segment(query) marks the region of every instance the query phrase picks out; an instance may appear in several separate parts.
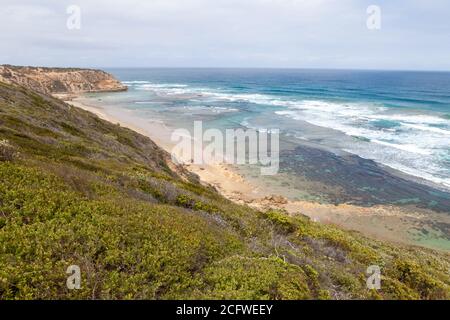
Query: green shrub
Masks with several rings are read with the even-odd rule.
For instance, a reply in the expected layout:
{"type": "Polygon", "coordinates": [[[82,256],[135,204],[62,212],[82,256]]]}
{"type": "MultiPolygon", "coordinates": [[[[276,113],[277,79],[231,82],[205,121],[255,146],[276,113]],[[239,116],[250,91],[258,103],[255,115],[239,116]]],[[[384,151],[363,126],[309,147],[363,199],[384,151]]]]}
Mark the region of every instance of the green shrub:
{"type": "Polygon", "coordinates": [[[225,199],[212,188],[203,186],[195,176],[182,172],[182,177],[168,168],[168,155],[147,138],[127,129],[109,123],[83,110],[68,107],[61,101],[0,82],[0,170],[0,299],[176,299],[180,298],[239,299],[343,299],[347,298],[388,299],[448,299],[450,291],[450,259],[448,254],[419,248],[388,244],[331,226],[316,223],[301,215],[289,216],[281,211],[260,212],[225,199]],[[365,285],[367,266],[376,264],[382,267],[382,287],[380,291],[368,290],[365,285]],[[67,266],[78,264],[82,272],[82,289],[71,291],[66,288],[67,266]]]}
{"type": "Polygon", "coordinates": [[[287,264],[279,259],[275,258],[252,258],[236,256],[228,258],[216,263],[205,269],[204,283],[203,285],[207,292],[202,294],[198,293],[196,298],[231,299],[309,299],[312,297],[306,281],[306,277],[301,268],[287,264]]]}
{"type": "Polygon", "coordinates": [[[282,231],[286,233],[290,233],[294,232],[297,228],[296,226],[290,217],[285,213],[273,210],[270,210],[263,213],[262,216],[270,221],[282,231]]]}
{"type": "Polygon", "coordinates": [[[397,260],[394,265],[394,269],[393,273],[398,281],[416,290],[420,295],[422,299],[449,299],[448,291],[445,290],[443,284],[435,279],[431,278],[429,274],[424,270],[420,266],[420,265],[413,261],[401,260],[397,260]]]}

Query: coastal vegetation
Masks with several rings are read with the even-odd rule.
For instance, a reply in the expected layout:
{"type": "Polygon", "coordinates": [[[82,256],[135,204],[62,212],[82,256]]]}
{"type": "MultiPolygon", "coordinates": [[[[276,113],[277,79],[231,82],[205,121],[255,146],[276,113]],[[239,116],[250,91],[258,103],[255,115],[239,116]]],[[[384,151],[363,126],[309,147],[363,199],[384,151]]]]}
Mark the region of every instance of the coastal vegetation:
{"type": "Polygon", "coordinates": [[[262,212],[226,200],[210,186],[202,185],[196,176],[171,163],[169,156],[149,139],[133,131],[105,121],[86,111],[70,106],[59,100],[20,86],[0,82],[0,299],[450,299],[450,257],[448,253],[378,241],[328,225],[319,224],[302,215],[290,216],[281,211],[262,212]],[[80,290],[68,290],[66,269],[72,265],[80,266],[82,281],[80,290]],[[375,264],[381,268],[381,290],[367,288],[367,268],[375,264]]]}

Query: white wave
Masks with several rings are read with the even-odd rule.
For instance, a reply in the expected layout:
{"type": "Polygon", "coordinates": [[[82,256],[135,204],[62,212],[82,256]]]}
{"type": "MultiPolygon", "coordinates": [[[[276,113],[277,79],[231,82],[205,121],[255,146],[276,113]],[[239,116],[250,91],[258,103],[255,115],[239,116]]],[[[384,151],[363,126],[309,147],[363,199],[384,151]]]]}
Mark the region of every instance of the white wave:
{"type": "Polygon", "coordinates": [[[152,101],[136,101],[133,103],[138,104],[153,104],[156,102],[152,101]]]}
{"type": "MultiPolygon", "coordinates": [[[[342,103],[317,100],[303,100],[285,99],[274,96],[256,93],[236,93],[221,91],[217,89],[197,87],[191,87],[185,84],[152,83],[135,83],[138,90],[151,91],[159,95],[176,96],[180,95],[183,99],[187,94],[199,101],[205,101],[212,104],[222,101],[254,104],[279,107],[275,114],[295,120],[305,121],[314,125],[339,131],[348,136],[364,137],[367,141],[356,141],[352,139],[343,140],[340,147],[361,157],[373,160],[408,174],[422,178],[449,187],[450,168],[445,167],[445,162],[441,162],[441,157],[449,147],[450,120],[430,114],[421,114],[404,111],[393,114],[393,109],[371,103],[342,103]],[[381,128],[374,125],[374,121],[396,121],[398,125],[392,128],[381,128]]],[[[199,110],[204,107],[208,111],[217,113],[228,112],[237,112],[238,110],[219,107],[202,106],[200,107],[186,107],[186,110],[199,110]]],[[[248,128],[253,128],[246,119],[240,124],[248,128]]]]}
{"type": "Polygon", "coordinates": [[[418,163],[405,165],[397,159],[403,157],[395,151],[388,151],[392,148],[382,149],[378,151],[373,149],[369,151],[372,158],[366,156],[368,151],[355,152],[355,149],[343,149],[344,151],[361,156],[361,157],[374,160],[386,166],[412,176],[429,181],[441,187],[446,190],[450,190],[450,179],[444,177],[438,173],[443,170],[431,161],[427,161],[416,158],[418,163]],[[379,160],[381,157],[382,161],[379,160]]]}
{"type": "Polygon", "coordinates": [[[165,84],[157,83],[159,84],[151,83],[147,83],[140,86],[142,88],[156,89],[161,88],[184,88],[189,86],[185,84],[165,84]]]}
{"type": "Polygon", "coordinates": [[[184,110],[193,111],[205,111],[215,113],[222,113],[235,112],[239,111],[238,109],[234,108],[223,107],[215,106],[184,106],[183,108],[184,110]]]}
{"type": "Polygon", "coordinates": [[[209,91],[204,91],[203,94],[209,96],[219,99],[233,102],[237,102],[239,101],[260,104],[274,105],[278,99],[274,99],[269,96],[261,94],[239,94],[225,93],[209,91]]]}
{"type": "Polygon", "coordinates": [[[440,134],[449,135],[450,135],[450,131],[448,130],[443,129],[434,127],[419,125],[407,123],[404,123],[403,126],[414,129],[418,130],[427,131],[440,134]]]}
{"type": "Polygon", "coordinates": [[[147,81],[144,81],[138,80],[136,81],[122,81],[123,84],[131,85],[138,84],[147,84],[151,82],[147,81]]]}
{"type": "Polygon", "coordinates": [[[179,96],[194,95],[196,96],[201,95],[201,88],[191,88],[185,84],[180,84],[152,83],[146,83],[148,84],[143,84],[136,87],[136,90],[145,91],[150,91],[160,96],[179,96]]]}
{"type": "Polygon", "coordinates": [[[238,112],[239,110],[235,108],[219,107],[208,107],[211,109],[215,112],[219,113],[224,112],[238,112]]]}
{"type": "Polygon", "coordinates": [[[415,177],[430,181],[436,184],[441,186],[446,190],[450,190],[450,179],[437,177],[436,175],[426,172],[410,167],[402,165],[398,163],[393,163],[389,164],[384,164],[401,172],[408,174],[415,177]]]}
{"type": "Polygon", "coordinates": [[[436,116],[424,114],[416,114],[412,115],[408,114],[379,114],[377,115],[369,115],[369,118],[379,120],[397,121],[399,122],[406,123],[432,125],[446,125],[446,124],[450,125],[450,121],[436,116]]]}
{"type": "Polygon", "coordinates": [[[399,144],[391,143],[374,139],[372,139],[371,142],[379,144],[390,147],[408,152],[424,155],[429,155],[432,153],[428,150],[426,150],[422,149],[415,145],[411,144],[399,144]]]}
{"type": "Polygon", "coordinates": [[[433,125],[439,125],[450,128],[450,121],[433,115],[425,114],[389,114],[390,110],[375,105],[345,104],[317,101],[301,101],[285,110],[276,111],[276,114],[296,120],[302,120],[321,127],[337,130],[348,136],[366,137],[367,142],[350,140],[342,141],[340,146],[346,151],[377,162],[411,175],[434,182],[446,188],[450,187],[450,170],[441,159],[450,145],[448,136],[450,131],[440,128],[433,127],[433,125]],[[384,128],[373,127],[371,122],[375,120],[395,121],[399,124],[394,128],[384,128]]]}
{"type": "Polygon", "coordinates": [[[185,94],[195,94],[206,98],[231,102],[243,102],[264,105],[268,105],[284,107],[289,107],[296,104],[298,101],[289,101],[278,99],[277,98],[262,94],[240,94],[224,92],[219,90],[215,90],[210,88],[194,87],[190,87],[185,84],[162,84],[148,83],[139,86],[138,90],[146,90],[153,91],[170,95],[185,94]],[[184,90],[177,90],[182,89],[184,90]]]}

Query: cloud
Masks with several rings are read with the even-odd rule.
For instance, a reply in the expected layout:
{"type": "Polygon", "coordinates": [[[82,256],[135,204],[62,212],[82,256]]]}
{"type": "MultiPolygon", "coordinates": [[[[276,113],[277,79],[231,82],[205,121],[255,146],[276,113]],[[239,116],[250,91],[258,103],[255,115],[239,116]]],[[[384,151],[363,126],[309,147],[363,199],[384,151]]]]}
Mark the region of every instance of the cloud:
{"type": "Polygon", "coordinates": [[[366,8],[374,1],[356,0],[190,0],[86,0],[58,1],[42,0],[37,5],[35,1],[3,0],[0,10],[0,29],[9,31],[0,33],[0,63],[71,65],[95,67],[117,66],[283,67],[362,68],[403,69],[450,69],[450,62],[447,57],[450,51],[448,18],[450,11],[447,1],[405,0],[392,1],[382,0],[378,1],[382,11],[382,30],[372,31],[366,28],[366,8]],[[81,8],[81,30],[67,30],[66,25],[67,15],[66,8],[73,3],[81,8]]]}

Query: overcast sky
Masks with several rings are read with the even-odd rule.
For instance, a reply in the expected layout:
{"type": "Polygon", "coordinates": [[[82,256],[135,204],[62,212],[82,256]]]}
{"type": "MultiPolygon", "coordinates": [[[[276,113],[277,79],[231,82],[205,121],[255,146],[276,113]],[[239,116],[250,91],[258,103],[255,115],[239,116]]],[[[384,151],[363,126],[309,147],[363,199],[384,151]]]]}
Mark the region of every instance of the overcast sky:
{"type": "Polygon", "coordinates": [[[208,0],[42,0],[0,0],[0,64],[6,63],[24,65],[98,67],[277,67],[442,70],[450,70],[450,5],[449,0],[208,0]],[[366,11],[369,5],[378,5],[381,9],[381,30],[369,30],[366,25],[368,15],[366,11]],[[81,10],[81,28],[70,30],[66,26],[69,15],[66,11],[69,5],[77,5],[81,10]]]}

